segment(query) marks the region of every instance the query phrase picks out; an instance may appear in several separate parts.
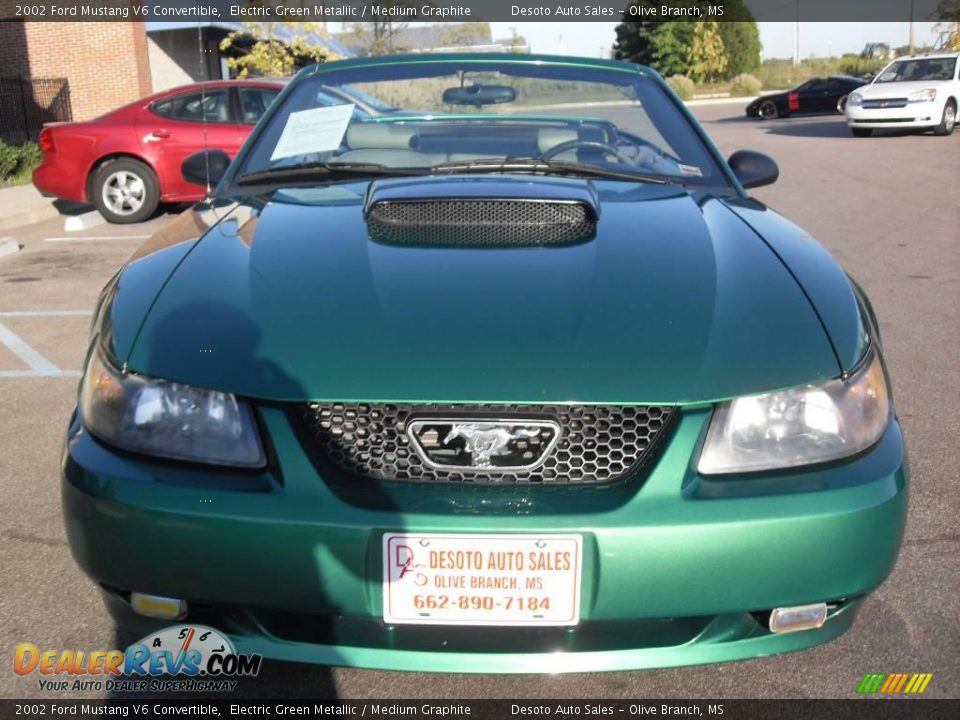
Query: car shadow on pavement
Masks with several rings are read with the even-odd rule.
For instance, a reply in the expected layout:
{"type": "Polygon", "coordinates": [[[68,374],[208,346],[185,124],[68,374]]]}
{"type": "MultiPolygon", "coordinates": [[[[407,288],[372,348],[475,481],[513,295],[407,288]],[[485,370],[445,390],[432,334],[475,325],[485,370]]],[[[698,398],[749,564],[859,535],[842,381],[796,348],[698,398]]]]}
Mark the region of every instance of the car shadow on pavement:
{"type": "Polygon", "coordinates": [[[731,116],[712,119],[699,119],[699,121],[702,125],[721,124],[744,124],[753,123],[760,124],[762,121],[755,117],[751,117],[744,114],[739,114],[731,116]]]}
{"type": "MultiPolygon", "coordinates": [[[[842,119],[830,122],[815,119],[809,120],[805,119],[799,120],[785,119],[777,121],[772,121],[764,128],[768,134],[772,135],[813,138],[843,138],[852,140],[860,138],[854,138],[850,129],[842,119]]],[[[917,130],[874,130],[873,137],[889,137],[915,135],[917,130]]]]}
{"type": "Polygon", "coordinates": [[[61,216],[73,216],[83,214],[96,209],[92,204],[81,203],[60,198],[56,198],[52,203],[54,207],[61,216]]]}

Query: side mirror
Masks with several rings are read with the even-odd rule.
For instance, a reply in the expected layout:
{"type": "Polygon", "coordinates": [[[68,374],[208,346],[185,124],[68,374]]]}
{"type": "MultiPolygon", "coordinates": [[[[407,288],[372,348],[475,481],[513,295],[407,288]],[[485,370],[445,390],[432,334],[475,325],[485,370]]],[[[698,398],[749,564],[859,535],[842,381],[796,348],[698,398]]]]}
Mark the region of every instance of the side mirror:
{"type": "Polygon", "coordinates": [[[772,184],[778,179],[779,171],[777,163],[770,156],[754,151],[742,150],[733,153],[727,161],[729,166],[744,188],[752,188],[772,184]]]}
{"type": "Polygon", "coordinates": [[[181,172],[183,179],[187,182],[205,186],[209,185],[216,186],[224,176],[231,161],[227,153],[221,150],[206,150],[192,154],[185,159],[181,166],[181,172]]]}

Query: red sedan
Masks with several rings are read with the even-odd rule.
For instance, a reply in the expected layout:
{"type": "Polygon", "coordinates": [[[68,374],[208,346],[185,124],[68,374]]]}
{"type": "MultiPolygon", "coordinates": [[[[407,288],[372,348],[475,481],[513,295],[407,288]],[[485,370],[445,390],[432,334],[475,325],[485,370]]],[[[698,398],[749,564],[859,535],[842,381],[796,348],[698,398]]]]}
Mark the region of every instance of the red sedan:
{"type": "Polygon", "coordinates": [[[283,87],[278,81],[216,81],[179,87],[145,98],[89,122],[53,123],[46,126],[38,137],[43,161],[33,174],[33,183],[43,193],[79,202],[92,202],[107,220],[114,223],[136,223],[151,217],[160,202],[194,202],[203,196],[205,188],[183,181],[180,165],[186,157],[205,148],[220,149],[233,157],[263,113],[283,87]]]}

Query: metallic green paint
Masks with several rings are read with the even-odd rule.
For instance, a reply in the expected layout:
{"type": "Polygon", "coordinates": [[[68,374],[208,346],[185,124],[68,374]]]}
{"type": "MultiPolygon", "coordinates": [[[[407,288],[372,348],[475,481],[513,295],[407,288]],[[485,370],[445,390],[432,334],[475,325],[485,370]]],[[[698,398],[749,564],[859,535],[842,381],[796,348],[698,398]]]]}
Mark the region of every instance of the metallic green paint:
{"type": "MultiPolygon", "coordinates": [[[[167,464],[123,456],[101,446],[74,423],[64,461],[63,496],[70,544],[81,568],[107,586],[177,597],[223,608],[248,608],[241,621],[225,610],[218,624],[235,623],[248,646],[272,657],[307,660],[333,652],[337,663],[380,667],[488,672],[521,671],[517,657],[498,668],[486,654],[451,654],[445,666],[440,643],[426,654],[393,642],[380,621],[381,535],[386,531],[449,532],[581,532],[585,539],[582,622],[604,629],[614,623],[620,636],[637,622],[640,637],[648,624],[676,617],[677,634],[662,630],[641,639],[634,652],[596,653],[594,670],[727,660],[808,646],[831,638],[846,626],[833,621],[821,631],[771,637],[743,614],[782,605],[860,597],[882,583],[896,558],[906,514],[905,457],[897,424],[867,455],[822,470],[814,493],[792,472],[771,475],[778,492],[704,499],[679,489],[701,482],[689,465],[709,416],[708,409],[686,411],[669,447],[647,479],[605,507],[584,511],[586,493],[552,493],[550,488],[495,487],[485,494],[451,494],[444,486],[421,486],[406,494],[401,483],[370,484],[366,489],[378,506],[361,508],[342,498],[313,468],[282,409],[264,408],[261,415],[283,471],[283,486],[264,492],[239,492],[213,487],[218,475],[228,484],[229,471],[184,469],[196,484],[168,483],[175,474],[167,464]],[[331,619],[343,632],[327,650],[312,643],[280,643],[256,623],[260,612],[268,610],[331,619]],[[514,512],[489,513],[486,508],[499,497],[510,497],[514,512]],[[714,622],[724,633],[704,632],[714,622]]],[[[585,670],[584,659],[573,651],[551,661],[558,670],[585,670]]]]}
{"type": "MultiPolygon", "coordinates": [[[[156,622],[133,614],[125,598],[130,590],[188,599],[191,617],[227,631],[240,650],[279,659],[402,670],[510,673],[617,670],[725,661],[807,648],[838,636],[849,627],[865,596],[883,582],[896,559],[906,520],[908,467],[901,429],[895,418],[874,448],[844,461],[794,470],[722,478],[698,476],[694,468],[714,401],[832,378],[851,366],[865,330],[853,289],[827,252],[778,215],[746,199],[714,197],[676,187],[625,182],[496,177],[444,178],[444,189],[593,194],[601,216],[594,239],[565,247],[506,249],[390,247],[369,240],[361,211],[369,183],[355,182],[209,201],[184,214],[140,250],[108,287],[93,333],[110,332],[114,352],[132,370],[253,398],[272,460],[264,471],[239,472],[135,456],[105,447],[89,435],[73,415],[62,461],[62,493],[69,545],[80,567],[102,586],[107,606],[120,623],[146,631],[156,622]],[[321,475],[303,448],[282,400],[319,400],[663,403],[681,406],[680,419],[661,455],[642,476],[608,487],[464,486],[349,482],[321,475]],[[535,635],[523,630],[395,627],[382,624],[382,533],[403,532],[580,532],[584,539],[582,622],[578,627],[535,635]],[[821,600],[837,605],[822,629],[772,635],[751,613],[821,600]]],[[[547,58],[551,62],[650,73],[625,63],[547,58]]],[[[390,193],[424,193],[423,182],[380,182],[390,193]]],[[[433,57],[350,61],[354,65],[438,61],[433,57]]]]}
{"type": "MultiPolygon", "coordinates": [[[[529,402],[699,403],[824,380],[840,373],[828,339],[803,292],[764,242],[717,199],[691,195],[681,188],[596,180],[601,211],[594,240],[574,246],[518,249],[390,247],[369,240],[361,208],[367,183],[339,186],[333,201],[329,189],[299,189],[297,206],[285,202],[282,191],[242,225],[231,215],[199,242],[159,295],[125,361],[136,372],[263,399],[529,402]]],[[[584,187],[590,181],[553,179],[550,186],[584,187]]],[[[505,179],[486,177],[492,194],[505,179]]],[[[469,177],[464,187],[477,187],[477,178],[469,177]]],[[[409,185],[408,179],[376,183],[409,185]]]]}
{"type": "Polygon", "coordinates": [[[840,266],[835,262],[826,249],[805,231],[755,200],[727,200],[728,206],[762,237],[795,276],[814,306],[831,339],[839,362],[845,372],[851,369],[860,361],[867,345],[868,330],[861,316],[853,287],[840,266]]]}
{"type": "Polygon", "coordinates": [[[104,290],[104,320],[110,331],[114,354],[120,358],[126,357],[134,344],[144,319],[171,275],[210,228],[235,209],[236,202],[204,201],[179,216],[141,246],[104,290]]]}
{"type": "MultiPolygon", "coordinates": [[[[765,631],[749,615],[741,613],[717,616],[694,626],[700,631],[692,643],[683,636],[659,646],[640,646],[624,649],[570,651],[570,640],[558,639],[551,649],[538,652],[496,652],[493,640],[485,652],[425,650],[357,645],[355,636],[346,638],[342,644],[293,643],[264,631],[251,618],[232,619],[220,624],[229,633],[238,653],[257,653],[276,660],[398,671],[503,674],[606,672],[672,667],[733,661],[803,650],[835,639],[851,627],[864,601],[856,598],[829,616],[823,628],[788,634],[775,634],[765,631]]],[[[105,604],[117,622],[143,636],[164,626],[132,613],[127,601],[110,592],[103,592],[105,604]]],[[[661,628],[655,625],[652,633],[640,622],[635,632],[646,640],[659,639],[654,633],[661,628]]],[[[608,636],[623,637],[624,628],[617,626],[608,631],[608,636]]]]}

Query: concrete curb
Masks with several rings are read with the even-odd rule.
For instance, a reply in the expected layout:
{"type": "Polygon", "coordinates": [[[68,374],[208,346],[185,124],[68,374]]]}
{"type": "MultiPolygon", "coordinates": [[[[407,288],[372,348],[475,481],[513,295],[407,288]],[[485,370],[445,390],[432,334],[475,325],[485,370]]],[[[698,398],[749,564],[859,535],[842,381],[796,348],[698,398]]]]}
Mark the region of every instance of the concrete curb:
{"type": "MultiPolygon", "coordinates": [[[[628,107],[637,105],[634,101],[626,100],[622,101],[581,102],[530,106],[525,106],[521,109],[525,112],[543,110],[557,110],[596,107],[628,107]]],[[[722,95],[705,95],[703,96],[694,96],[691,100],[683,101],[685,105],[692,106],[733,103],[748,103],[760,96],[739,96],[735,97],[722,95]]]]}
{"type": "Polygon", "coordinates": [[[701,106],[710,105],[731,104],[735,103],[742,104],[749,104],[759,96],[745,96],[743,97],[717,97],[695,98],[684,103],[688,106],[701,106]]]}
{"type": "Polygon", "coordinates": [[[14,254],[20,251],[21,247],[14,237],[0,237],[0,257],[8,255],[14,254]]]}
{"type": "Polygon", "coordinates": [[[89,229],[100,225],[107,222],[98,211],[94,210],[79,215],[71,216],[66,218],[64,224],[64,232],[77,232],[89,229]]]}
{"type": "Polygon", "coordinates": [[[14,228],[37,223],[60,215],[59,210],[50,202],[44,205],[13,213],[8,215],[0,214],[0,230],[7,230],[14,228]]]}

